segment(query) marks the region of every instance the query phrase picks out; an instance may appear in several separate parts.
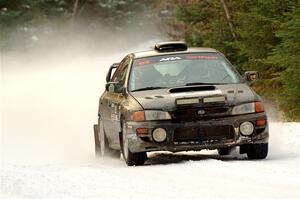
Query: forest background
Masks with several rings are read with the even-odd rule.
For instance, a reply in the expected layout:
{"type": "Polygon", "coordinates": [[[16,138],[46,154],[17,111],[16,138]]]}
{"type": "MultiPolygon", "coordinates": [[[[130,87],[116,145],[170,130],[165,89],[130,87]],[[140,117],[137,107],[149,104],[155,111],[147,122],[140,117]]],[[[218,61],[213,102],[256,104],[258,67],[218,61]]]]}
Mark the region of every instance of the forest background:
{"type": "Polygon", "coordinates": [[[215,48],[226,55],[236,68],[242,73],[247,70],[256,70],[260,72],[261,77],[259,81],[255,82],[252,86],[257,92],[278,105],[283,112],[287,120],[294,121],[300,121],[300,0],[167,0],[161,1],[155,0],[16,0],[0,0],[0,53],[4,54],[17,51],[22,52],[37,49],[42,45],[62,43],[70,36],[90,45],[98,45],[93,41],[106,37],[109,32],[116,32],[121,37],[129,37],[132,31],[139,32],[141,36],[135,40],[143,39],[143,34],[153,34],[153,28],[167,39],[174,40],[184,40],[191,46],[202,46],[215,48]]]}

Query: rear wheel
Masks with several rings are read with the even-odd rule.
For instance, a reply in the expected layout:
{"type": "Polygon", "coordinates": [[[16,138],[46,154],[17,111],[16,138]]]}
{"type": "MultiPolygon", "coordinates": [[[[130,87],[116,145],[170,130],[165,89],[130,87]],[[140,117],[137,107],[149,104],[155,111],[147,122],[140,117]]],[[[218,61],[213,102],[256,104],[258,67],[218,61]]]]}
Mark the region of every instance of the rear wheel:
{"type": "Polygon", "coordinates": [[[133,153],[129,150],[128,143],[128,139],[126,136],[126,130],[122,124],[122,131],[120,134],[119,139],[120,137],[120,141],[123,157],[125,161],[128,166],[132,166],[137,165],[135,166],[142,165],[143,165],[147,158],[147,156],[146,152],[141,152],[133,153]]]}
{"type": "Polygon", "coordinates": [[[218,149],[219,156],[220,155],[229,155],[231,151],[231,147],[225,147],[227,148],[222,148],[218,149]]]}
{"type": "Polygon", "coordinates": [[[251,144],[247,145],[246,150],[247,155],[249,159],[265,159],[267,157],[268,153],[268,143],[262,143],[258,144],[251,144]]]}

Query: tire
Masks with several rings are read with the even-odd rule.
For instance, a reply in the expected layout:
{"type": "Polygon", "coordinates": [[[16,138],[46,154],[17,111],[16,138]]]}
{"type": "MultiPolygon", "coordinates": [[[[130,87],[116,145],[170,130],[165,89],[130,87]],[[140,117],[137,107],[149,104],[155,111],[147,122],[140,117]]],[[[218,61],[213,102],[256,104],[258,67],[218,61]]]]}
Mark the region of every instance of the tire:
{"type": "Polygon", "coordinates": [[[218,149],[219,156],[220,155],[229,155],[231,151],[232,148],[230,147],[225,147],[227,148],[222,148],[218,149]]]}
{"type": "Polygon", "coordinates": [[[126,132],[125,127],[124,129],[122,124],[122,131],[119,136],[120,140],[121,149],[122,151],[123,157],[128,167],[129,166],[136,166],[143,165],[147,158],[147,156],[146,152],[143,152],[133,153],[129,150],[128,145],[128,140],[126,137],[126,132]]]}
{"type": "Polygon", "coordinates": [[[106,137],[103,125],[103,123],[99,117],[98,122],[98,124],[96,125],[94,125],[94,130],[95,148],[95,153],[96,157],[102,157],[106,155],[108,155],[111,150],[108,145],[108,141],[106,137]]]}
{"type": "Polygon", "coordinates": [[[267,157],[268,153],[268,143],[262,143],[258,144],[251,144],[247,145],[246,154],[247,152],[248,159],[265,159],[267,157]]]}

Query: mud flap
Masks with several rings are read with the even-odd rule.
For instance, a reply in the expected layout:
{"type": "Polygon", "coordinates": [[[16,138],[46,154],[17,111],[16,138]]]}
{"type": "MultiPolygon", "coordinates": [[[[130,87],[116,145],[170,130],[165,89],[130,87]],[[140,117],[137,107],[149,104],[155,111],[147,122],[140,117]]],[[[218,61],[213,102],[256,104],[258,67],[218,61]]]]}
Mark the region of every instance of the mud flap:
{"type": "Polygon", "coordinates": [[[95,123],[93,127],[94,129],[94,134],[95,148],[95,152],[96,156],[100,156],[101,152],[100,143],[98,131],[98,125],[96,124],[95,123]]]}
{"type": "Polygon", "coordinates": [[[123,156],[124,158],[123,153],[123,139],[122,135],[123,137],[122,132],[119,132],[119,136],[120,148],[121,156],[124,160],[123,156]]]}

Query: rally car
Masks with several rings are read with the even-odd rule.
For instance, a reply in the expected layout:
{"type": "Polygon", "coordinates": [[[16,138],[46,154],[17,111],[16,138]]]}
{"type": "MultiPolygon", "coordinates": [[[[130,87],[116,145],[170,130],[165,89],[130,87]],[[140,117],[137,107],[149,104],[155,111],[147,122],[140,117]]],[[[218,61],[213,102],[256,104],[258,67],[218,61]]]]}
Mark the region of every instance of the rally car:
{"type": "Polygon", "coordinates": [[[128,54],[120,63],[113,64],[108,71],[106,88],[99,101],[98,124],[94,125],[95,147],[97,156],[102,156],[114,150],[121,150],[127,165],[143,165],[148,156],[146,152],[155,151],[169,151],[173,152],[208,149],[217,149],[220,155],[227,155],[233,147],[239,146],[240,153],[246,153],[249,159],[265,159],[268,153],[268,142],[269,134],[267,117],[260,97],[248,86],[249,82],[255,81],[259,74],[255,71],[250,71],[241,76],[225,57],[223,54],[212,48],[188,48],[184,42],[165,42],[156,44],[153,50],[128,54]]]}

